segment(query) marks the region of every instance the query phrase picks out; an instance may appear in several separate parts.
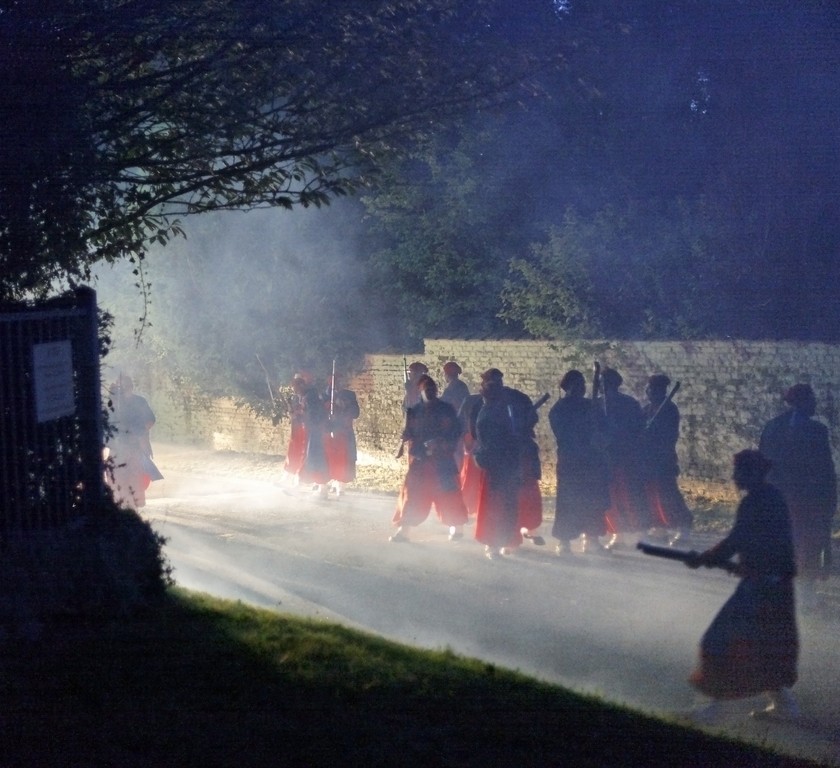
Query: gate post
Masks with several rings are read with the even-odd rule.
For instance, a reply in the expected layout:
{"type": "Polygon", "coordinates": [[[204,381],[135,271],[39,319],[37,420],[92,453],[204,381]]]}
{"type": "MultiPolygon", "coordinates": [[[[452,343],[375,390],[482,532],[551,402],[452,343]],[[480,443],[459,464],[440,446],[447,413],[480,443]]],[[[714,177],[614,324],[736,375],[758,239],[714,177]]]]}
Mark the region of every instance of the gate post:
{"type": "Polygon", "coordinates": [[[85,286],[75,289],[77,305],[85,314],[85,331],[79,335],[77,368],[79,401],[78,406],[83,486],[83,504],[87,513],[99,508],[105,496],[103,449],[104,443],[101,392],[99,345],[98,311],[95,290],[85,286]]]}

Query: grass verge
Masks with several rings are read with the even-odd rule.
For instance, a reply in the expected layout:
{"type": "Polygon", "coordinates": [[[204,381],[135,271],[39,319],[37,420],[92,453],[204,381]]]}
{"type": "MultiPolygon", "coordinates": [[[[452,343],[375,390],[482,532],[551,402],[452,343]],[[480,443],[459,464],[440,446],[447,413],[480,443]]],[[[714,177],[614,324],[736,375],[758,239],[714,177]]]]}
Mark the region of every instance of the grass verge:
{"type": "Polygon", "coordinates": [[[809,763],[667,723],[452,653],[416,650],[334,624],[290,617],[173,588],[159,607],[132,618],[72,620],[47,625],[40,640],[5,642],[0,653],[3,766],[366,766],[656,766],[801,766],[809,763]]]}

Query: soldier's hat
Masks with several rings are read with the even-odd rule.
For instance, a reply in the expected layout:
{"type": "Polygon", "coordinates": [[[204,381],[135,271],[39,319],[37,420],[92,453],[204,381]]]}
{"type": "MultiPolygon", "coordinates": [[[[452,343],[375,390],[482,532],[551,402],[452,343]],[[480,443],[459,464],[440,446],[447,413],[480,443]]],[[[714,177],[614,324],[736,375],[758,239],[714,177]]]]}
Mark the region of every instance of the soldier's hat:
{"type": "Polygon", "coordinates": [[[772,467],[772,462],[759,451],[754,449],[746,449],[735,454],[733,458],[733,462],[735,469],[742,471],[751,477],[764,479],[772,467]]]}
{"type": "Polygon", "coordinates": [[[616,369],[607,367],[603,369],[601,377],[604,382],[613,384],[617,387],[620,387],[623,383],[623,378],[619,372],[616,369]]]}
{"type": "Polygon", "coordinates": [[[583,384],[585,387],[585,379],[582,373],[576,369],[571,369],[565,373],[560,382],[560,388],[567,393],[573,386],[583,384]]]}
{"type": "Polygon", "coordinates": [[[810,385],[802,383],[798,383],[789,388],[784,395],[784,401],[791,405],[797,405],[815,400],[814,392],[810,385]]]}

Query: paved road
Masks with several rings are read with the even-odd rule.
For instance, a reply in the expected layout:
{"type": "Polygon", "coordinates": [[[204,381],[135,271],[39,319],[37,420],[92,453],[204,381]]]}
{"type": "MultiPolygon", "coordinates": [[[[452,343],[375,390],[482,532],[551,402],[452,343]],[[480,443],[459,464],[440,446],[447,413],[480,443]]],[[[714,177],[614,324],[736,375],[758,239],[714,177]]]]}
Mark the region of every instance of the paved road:
{"type": "MultiPolygon", "coordinates": [[[[736,583],[722,571],[690,571],[677,563],[647,557],[630,548],[607,555],[555,556],[550,537],[545,548],[527,544],[512,557],[489,562],[472,539],[449,543],[446,530],[432,519],[415,531],[412,543],[394,544],[387,541],[393,498],[351,491],[340,500],[320,501],[284,490],[276,484],[235,475],[172,470],[157,457],[167,479],[153,486],[143,513],[168,540],[166,550],[179,585],[291,613],[337,621],[420,647],[445,648],[648,711],[672,713],[687,710],[699,702],[685,680],[694,663],[699,638],[736,583]]],[[[759,701],[737,702],[727,726],[734,733],[840,764],[840,645],[837,641],[838,621],[812,615],[801,620],[802,652],[799,683],[795,689],[806,718],[804,726],[758,725],[745,716],[759,701]]]]}

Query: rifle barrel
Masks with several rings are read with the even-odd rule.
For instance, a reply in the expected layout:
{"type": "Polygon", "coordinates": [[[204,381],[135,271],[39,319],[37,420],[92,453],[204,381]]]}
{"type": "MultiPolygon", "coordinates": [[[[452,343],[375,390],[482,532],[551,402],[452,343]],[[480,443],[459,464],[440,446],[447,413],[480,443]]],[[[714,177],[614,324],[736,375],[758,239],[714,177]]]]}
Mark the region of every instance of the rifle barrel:
{"type": "Polygon", "coordinates": [[[637,542],[637,548],[645,554],[658,557],[685,562],[695,557],[698,553],[694,550],[688,551],[650,544],[643,542],[637,542]]]}
{"type": "MultiPolygon", "coordinates": [[[[637,542],[637,549],[641,550],[644,554],[684,562],[688,562],[699,555],[695,550],[682,550],[650,544],[645,542],[637,542]]],[[[729,562],[711,564],[707,567],[714,567],[723,569],[730,573],[738,573],[738,567],[735,563],[729,562]]]]}

